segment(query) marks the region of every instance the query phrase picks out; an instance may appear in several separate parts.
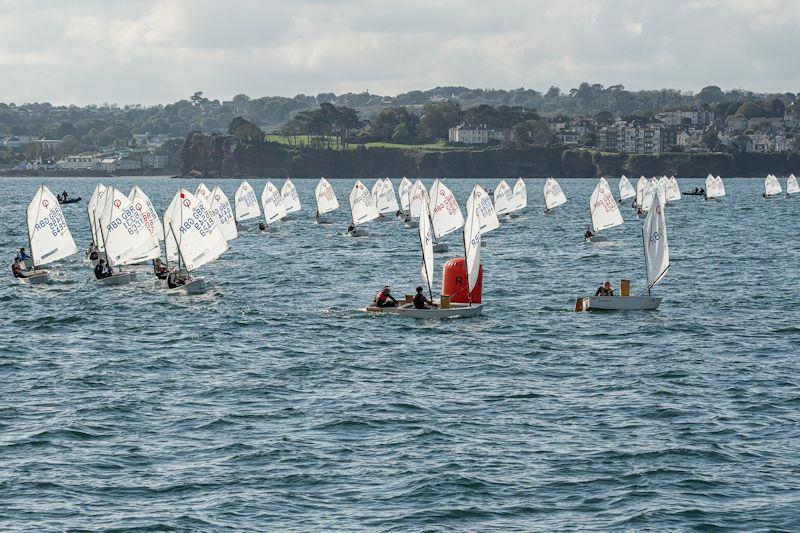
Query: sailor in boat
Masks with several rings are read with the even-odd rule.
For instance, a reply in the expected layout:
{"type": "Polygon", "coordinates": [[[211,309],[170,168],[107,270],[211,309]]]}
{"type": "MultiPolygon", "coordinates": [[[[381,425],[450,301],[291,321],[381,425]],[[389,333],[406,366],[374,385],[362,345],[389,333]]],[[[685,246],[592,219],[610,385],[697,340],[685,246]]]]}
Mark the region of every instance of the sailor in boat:
{"type": "Polygon", "coordinates": [[[545,206],[544,211],[545,214],[548,214],[551,210],[545,206]]]}
{"type": "Polygon", "coordinates": [[[584,234],[584,239],[587,240],[594,236],[594,234],[591,230],[589,226],[587,226],[585,231],[584,234]]]}
{"type": "Polygon", "coordinates": [[[605,281],[603,285],[598,288],[594,296],[613,296],[613,290],[610,281],[605,281]]]}
{"type": "Polygon", "coordinates": [[[19,260],[15,258],[12,265],[12,273],[15,278],[27,278],[28,276],[23,273],[22,264],[19,260]]]}
{"type": "Polygon", "coordinates": [[[262,223],[259,223],[259,230],[261,231],[265,231],[267,230],[267,226],[264,222],[260,222],[262,223]]]}
{"type": "Polygon", "coordinates": [[[99,259],[99,254],[95,245],[93,242],[90,242],[89,246],[87,250],[87,256],[89,260],[95,261],[99,259]]]}
{"type": "Polygon", "coordinates": [[[153,266],[154,273],[158,279],[163,280],[167,278],[169,274],[169,269],[162,263],[160,258],[155,258],[153,266]]]}
{"type": "Polygon", "coordinates": [[[351,222],[347,230],[348,233],[351,234],[355,231],[355,224],[351,222]]]}
{"type": "Polygon", "coordinates": [[[66,190],[64,190],[61,195],[61,200],[62,202],[66,202],[68,198],[68,194],[66,190]]]}
{"type": "Polygon", "coordinates": [[[22,262],[31,259],[29,255],[26,252],[24,247],[20,247],[19,251],[14,258],[20,262],[22,262]]]}
{"type": "Polygon", "coordinates": [[[435,304],[424,295],[422,286],[416,286],[416,293],[413,299],[414,307],[417,309],[430,309],[431,307],[435,307],[435,304]]]}
{"type": "Polygon", "coordinates": [[[186,280],[181,277],[178,273],[177,269],[173,268],[169,273],[170,274],[166,277],[168,288],[173,289],[181,286],[185,284],[186,280]]]}
{"type": "Polygon", "coordinates": [[[104,260],[100,259],[97,264],[94,268],[94,274],[97,279],[101,279],[113,276],[113,272],[110,266],[106,265],[104,260]]]}
{"type": "Polygon", "coordinates": [[[384,286],[382,290],[377,294],[373,301],[373,307],[397,307],[398,303],[396,299],[390,294],[390,290],[389,286],[384,286]]]}

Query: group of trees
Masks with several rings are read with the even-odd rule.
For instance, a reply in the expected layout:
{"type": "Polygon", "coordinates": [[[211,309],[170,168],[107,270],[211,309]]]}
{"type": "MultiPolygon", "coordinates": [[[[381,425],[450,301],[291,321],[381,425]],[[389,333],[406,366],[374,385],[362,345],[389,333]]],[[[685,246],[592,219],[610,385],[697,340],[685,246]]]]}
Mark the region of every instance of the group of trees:
{"type": "Polygon", "coordinates": [[[298,135],[306,135],[307,145],[313,148],[347,148],[352,133],[361,127],[362,123],[355,109],[345,106],[336,106],[327,102],[323,102],[318,109],[299,112],[281,128],[281,132],[293,143],[298,135]]]}

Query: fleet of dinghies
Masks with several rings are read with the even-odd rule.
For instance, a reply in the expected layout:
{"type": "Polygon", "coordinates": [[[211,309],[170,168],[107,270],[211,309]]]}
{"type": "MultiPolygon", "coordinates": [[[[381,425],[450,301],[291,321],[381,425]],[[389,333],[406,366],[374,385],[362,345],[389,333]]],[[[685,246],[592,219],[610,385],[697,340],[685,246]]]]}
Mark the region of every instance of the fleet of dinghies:
{"type": "MultiPolygon", "coordinates": [[[[114,187],[98,182],[86,207],[92,244],[86,258],[92,260],[99,285],[124,285],[136,280],[136,272],[128,267],[160,260],[160,241],[165,241],[166,270],[174,273],[179,282],[167,285],[195,295],[207,291],[206,279],[193,272],[217,259],[229,249],[229,242],[238,238],[243,222],[264,216],[261,229],[270,230],[289,214],[302,210],[299,194],[292,181],[288,178],[279,189],[267,179],[259,201],[251,184],[242,180],[231,202],[219,186],[210,189],[200,182],[194,194],[180,187],[161,219],[148,195],[136,184],[127,195],[114,187]]],[[[468,300],[451,302],[443,275],[441,296],[433,306],[420,308],[408,302],[388,312],[386,308],[377,310],[415,318],[465,317],[480,314],[484,303],[472,300],[473,289],[479,284],[480,250],[486,234],[500,227],[500,216],[510,218],[528,206],[526,183],[520,177],[512,188],[506,180],[501,180],[491,196],[479,183],[474,186],[466,201],[466,218],[455,196],[443,180],[435,179],[429,192],[420,179],[412,182],[403,176],[396,193],[390,178],[377,179],[371,189],[357,179],[349,195],[351,237],[369,235],[363,225],[390,214],[403,215],[404,225],[418,229],[423,280],[433,303],[435,254],[449,250],[443,239],[459,230],[463,230],[464,257],[460,260],[465,273],[455,277],[468,279],[468,300]]],[[[642,233],[648,295],[629,296],[629,285],[624,279],[620,296],[602,294],[578,298],[575,310],[629,310],[658,308],[662,300],[649,294],[652,288],[664,277],[670,265],[665,214],[667,205],[683,198],[675,176],[640,177],[635,188],[624,174],[618,184],[619,202],[633,198],[633,205],[644,218],[642,233]]],[[[78,252],[58,200],[44,184],[38,188],[27,209],[28,238],[31,257],[26,259],[22,283],[39,284],[50,282],[50,272],[41,268],[78,252]]],[[[593,231],[587,230],[586,240],[594,243],[609,239],[599,234],[624,223],[620,207],[606,178],[600,177],[590,197],[589,212],[593,231]]],[[[340,207],[332,184],[321,177],[314,190],[316,206],[315,218],[318,223],[332,223],[326,216],[340,207]]],[[[568,201],[559,183],[553,177],[546,179],[543,190],[546,213],[568,201]]],[[[723,178],[708,174],[703,187],[684,194],[704,195],[707,201],[726,196],[723,178]]],[[[772,174],[766,176],[764,197],[775,198],[785,193],[778,178],[772,174]]],[[[786,197],[800,192],[795,175],[788,176],[785,191],[786,197]]],[[[15,262],[15,277],[20,266],[15,262]]]]}

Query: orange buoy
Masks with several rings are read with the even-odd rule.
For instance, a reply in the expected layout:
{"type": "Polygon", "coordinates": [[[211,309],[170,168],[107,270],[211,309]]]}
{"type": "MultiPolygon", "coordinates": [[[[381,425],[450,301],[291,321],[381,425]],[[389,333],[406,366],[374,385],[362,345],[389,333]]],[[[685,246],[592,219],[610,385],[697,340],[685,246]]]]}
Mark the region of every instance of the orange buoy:
{"type": "Polygon", "coordinates": [[[482,264],[479,269],[477,282],[468,298],[468,282],[464,257],[457,257],[448,261],[443,267],[441,294],[449,296],[451,303],[467,303],[471,300],[472,303],[481,303],[483,269],[482,264]]]}

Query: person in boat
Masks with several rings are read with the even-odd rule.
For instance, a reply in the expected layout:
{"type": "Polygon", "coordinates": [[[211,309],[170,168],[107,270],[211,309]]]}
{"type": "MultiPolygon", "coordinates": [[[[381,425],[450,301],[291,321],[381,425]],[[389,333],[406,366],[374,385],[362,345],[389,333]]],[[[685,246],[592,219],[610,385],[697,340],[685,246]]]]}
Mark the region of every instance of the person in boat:
{"type": "Polygon", "coordinates": [[[15,258],[12,267],[12,273],[15,278],[27,278],[27,275],[24,275],[21,262],[15,258]]]}
{"type": "Polygon", "coordinates": [[[168,288],[173,289],[181,286],[185,284],[186,282],[178,273],[177,269],[173,268],[169,273],[166,279],[167,281],[168,288]]]}
{"type": "Polygon", "coordinates": [[[544,209],[544,213],[547,214],[551,211],[549,208],[545,207],[544,209]]]}
{"type": "Polygon", "coordinates": [[[260,222],[262,223],[259,223],[259,230],[261,231],[265,231],[267,230],[267,226],[264,222],[260,222]]]}
{"type": "Polygon", "coordinates": [[[155,258],[153,267],[155,275],[158,279],[163,280],[167,278],[169,274],[169,269],[162,263],[160,258],[155,258]]]}
{"type": "Polygon", "coordinates": [[[356,227],[354,223],[351,222],[347,230],[348,233],[352,233],[354,232],[356,227]]]}
{"type": "Polygon", "coordinates": [[[95,261],[99,259],[99,255],[98,251],[93,242],[90,242],[89,246],[87,250],[87,256],[90,260],[95,261]]]}
{"type": "Polygon", "coordinates": [[[373,301],[373,306],[378,307],[394,307],[398,306],[398,302],[395,298],[391,296],[389,286],[384,286],[382,290],[378,293],[373,301]]]}
{"type": "Polygon", "coordinates": [[[705,192],[704,188],[701,187],[699,190],[699,194],[704,195],[705,197],[706,192],[705,192]]]}
{"type": "Polygon", "coordinates": [[[594,236],[594,234],[591,230],[589,226],[587,226],[585,231],[584,234],[584,238],[587,240],[594,236]]]}
{"type": "Polygon", "coordinates": [[[609,281],[605,281],[603,285],[598,288],[594,296],[614,296],[613,291],[611,285],[609,281]]]}
{"type": "Polygon", "coordinates": [[[97,279],[101,279],[113,276],[113,272],[110,267],[106,265],[104,260],[100,259],[97,264],[94,268],[94,274],[97,279]]]}
{"type": "Polygon", "coordinates": [[[416,293],[413,299],[414,307],[417,309],[428,309],[434,306],[433,302],[426,297],[423,292],[423,288],[420,286],[416,286],[416,293]]]}
{"type": "Polygon", "coordinates": [[[63,202],[66,202],[68,198],[68,194],[66,190],[62,191],[61,200],[63,202]]]}
{"type": "Polygon", "coordinates": [[[30,259],[30,257],[26,252],[24,247],[20,247],[19,252],[16,254],[15,259],[21,261],[19,262],[23,262],[29,259],[30,259]]]}

